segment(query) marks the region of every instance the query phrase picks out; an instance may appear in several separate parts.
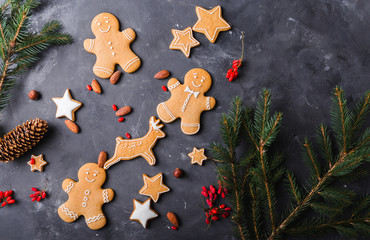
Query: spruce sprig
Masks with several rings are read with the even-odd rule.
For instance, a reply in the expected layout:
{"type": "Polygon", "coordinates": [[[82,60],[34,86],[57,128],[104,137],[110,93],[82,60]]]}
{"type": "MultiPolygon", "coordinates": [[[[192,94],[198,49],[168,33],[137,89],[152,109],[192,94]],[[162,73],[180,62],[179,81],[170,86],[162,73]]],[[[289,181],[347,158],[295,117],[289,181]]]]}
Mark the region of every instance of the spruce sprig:
{"type": "Polygon", "coordinates": [[[271,93],[267,90],[261,91],[255,110],[244,107],[240,98],[236,97],[232,102],[229,113],[222,115],[220,123],[221,134],[223,143],[212,143],[211,151],[217,165],[218,177],[222,184],[230,192],[229,196],[234,209],[234,214],[232,218],[236,237],[243,240],[250,239],[276,239],[286,234],[306,237],[335,231],[347,237],[352,237],[361,235],[370,236],[370,199],[368,195],[360,196],[351,190],[340,186],[337,181],[345,182],[357,180],[367,175],[368,169],[362,167],[370,158],[370,127],[364,128],[370,108],[370,90],[350,109],[342,89],[336,86],[333,96],[333,105],[331,115],[332,121],[330,127],[322,124],[317,128],[315,145],[307,137],[302,145],[303,157],[311,172],[307,183],[303,185],[298,183],[293,172],[287,170],[282,164],[282,159],[281,155],[273,153],[271,146],[275,141],[282,122],[282,113],[271,113],[271,93]],[[277,185],[281,181],[285,182],[285,190],[290,195],[290,200],[284,213],[275,209],[278,202],[276,197],[277,185]],[[249,143],[246,149],[244,143],[249,143]]]}
{"type": "Polygon", "coordinates": [[[30,30],[30,17],[35,9],[42,3],[36,0],[9,0],[0,5],[0,55],[1,59],[0,68],[0,112],[5,108],[11,96],[11,91],[15,84],[15,79],[30,68],[39,59],[39,55],[53,45],[63,45],[73,42],[70,35],[61,31],[62,26],[60,22],[56,20],[52,20],[44,25],[40,33],[35,33],[30,30]]]}

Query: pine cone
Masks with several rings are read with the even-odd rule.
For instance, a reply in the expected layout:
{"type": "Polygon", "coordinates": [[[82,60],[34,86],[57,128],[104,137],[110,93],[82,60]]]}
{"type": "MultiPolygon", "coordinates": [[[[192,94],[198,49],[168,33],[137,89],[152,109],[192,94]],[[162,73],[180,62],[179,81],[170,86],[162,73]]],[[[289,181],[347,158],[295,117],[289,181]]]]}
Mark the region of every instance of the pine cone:
{"type": "Polygon", "coordinates": [[[47,126],[48,128],[47,122],[41,119],[36,118],[35,120],[31,119],[22,125],[18,125],[16,128],[11,131],[0,140],[0,161],[6,162],[11,161],[20,156],[29,150],[33,147],[42,139],[44,135],[47,131],[47,126]]]}

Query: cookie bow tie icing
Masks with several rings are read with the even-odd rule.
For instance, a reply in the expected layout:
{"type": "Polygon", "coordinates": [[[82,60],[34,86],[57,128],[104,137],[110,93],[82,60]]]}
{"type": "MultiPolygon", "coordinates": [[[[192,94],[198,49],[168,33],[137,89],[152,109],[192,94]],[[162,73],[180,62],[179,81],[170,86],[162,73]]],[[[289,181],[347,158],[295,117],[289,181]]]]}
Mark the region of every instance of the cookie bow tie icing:
{"type": "Polygon", "coordinates": [[[186,88],[184,92],[189,92],[190,93],[189,95],[190,97],[193,93],[196,99],[197,98],[199,94],[199,92],[195,92],[191,90],[187,85],[186,88]]]}

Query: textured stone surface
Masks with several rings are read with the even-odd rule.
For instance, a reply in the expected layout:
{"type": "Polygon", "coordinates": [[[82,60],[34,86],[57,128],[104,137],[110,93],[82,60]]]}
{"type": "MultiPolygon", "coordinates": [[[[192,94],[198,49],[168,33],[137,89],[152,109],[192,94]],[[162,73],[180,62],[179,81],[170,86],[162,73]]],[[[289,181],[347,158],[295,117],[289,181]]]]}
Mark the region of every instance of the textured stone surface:
{"type": "MultiPolygon", "coordinates": [[[[259,91],[263,88],[272,89],[274,109],[284,113],[284,122],[279,138],[279,148],[284,150],[288,167],[296,173],[299,180],[304,181],[308,171],[302,166],[300,144],[305,136],[313,137],[313,128],[321,122],[328,122],[329,116],[331,91],[336,84],[342,85],[351,100],[358,99],[370,85],[370,30],[370,1],[329,0],[221,1],[224,18],[233,26],[230,31],[221,33],[215,44],[211,44],[203,34],[193,33],[201,45],[192,49],[191,57],[187,59],[180,51],[169,50],[169,45],[172,40],[171,28],[183,29],[196,23],[195,1],[155,0],[130,1],[126,0],[102,0],[56,1],[47,1],[38,11],[33,23],[36,30],[46,21],[56,18],[61,20],[67,32],[72,33],[74,44],[54,48],[47,52],[33,69],[19,80],[12,101],[1,117],[0,129],[3,134],[30,118],[41,117],[49,122],[49,131],[46,137],[37,147],[21,158],[10,163],[0,163],[0,190],[14,189],[17,204],[1,209],[1,238],[14,239],[96,239],[232,239],[231,224],[224,220],[215,224],[207,231],[201,207],[200,186],[216,183],[214,167],[210,161],[203,166],[191,165],[187,155],[194,147],[207,148],[212,141],[219,141],[218,120],[221,113],[227,111],[230,102],[235,95],[241,96],[246,104],[254,106],[259,91]],[[180,131],[179,121],[165,125],[166,138],[159,140],[154,149],[157,160],[156,166],[149,166],[143,158],[121,162],[110,168],[104,187],[115,189],[115,200],[103,207],[108,220],[107,226],[97,231],[90,230],[82,218],[71,224],[63,222],[57,215],[57,207],[69,197],[61,188],[62,180],[68,177],[77,180],[77,170],[86,162],[97,162],[99,151],[107,151],[109,156],[113,155],[117,135],[123,136],[128,131],[134,139],[147,133],[149,116],[156,115],[156,105],[170,97],[169,92],[163,92],[160,87],[168,81],[154,79],[153,75],[163,69],[167,69],[182,82],[187,71],[197,66],[205,69],[213,76],[213,85],[208,94],[216,98],[217,104],[215,109],[202,115],[202,130],[196,136],[186,136],[180,131]],[[96,56],[83,51],[83,39],[94,37],[90,29],[91,19],[100,12],[110,12],[120,20],[121,29],[132,27],[138,36],[131,48],[142,60],[142,67],[133,74],[123,74],[117,85],[111,85],[108,80],[99,80],[103,90],[101,96],[85,89],[94,77],[92,70],[96,56]],[[162,195],[159,201],[153,207],[161,216],[151,222],[148,229],[144,230],[140,224],[128,219],[133,209],[132,198],[143,201],[147,198],[137,193],[143,185],[142,173],[152,176],[163,171],[165,184],[171,188],[171,192],[162,195]],[[50,98],[62,96],[66,88],[71,89],[73,98],[84,103],[83,107],[76,112],[76,123],[81,127],[81,133],[75,134],[69,131],[64,124],[64,119],[55,119],[56,106],[50,98]],[[241,50],[241,30],[246,32],[246,62],[240,70],[240,77],[235,82],[229,83],[224,76],[232,61],[240,56],[241,50]],[[27,163],[31,154],[43,154],[48,164],[42,173],[32,173],[27,163]],[[30,201],[31,186],[43,188],[46,178],[49,197],[40,203],[30,201]],[[112,104],[133,106],[133,111],[120,124],[111,108],[112,104]],[[169,211],[175,212],[181,222],[180,231],[169,230],[170,225],[165,215],[169,211]],[[27,95],[33,88],[41,93],[40,101],[31,101],[27,95]],[[172,176],[172,171],[178,167],[185,171],[185,177],[178,179],[172,176]]],[[[217,1],[200,1],[201,6],[211,8],[217,5],[217,1]]],[[[320,239],[339,239],[336,235],[320,239]]]]}

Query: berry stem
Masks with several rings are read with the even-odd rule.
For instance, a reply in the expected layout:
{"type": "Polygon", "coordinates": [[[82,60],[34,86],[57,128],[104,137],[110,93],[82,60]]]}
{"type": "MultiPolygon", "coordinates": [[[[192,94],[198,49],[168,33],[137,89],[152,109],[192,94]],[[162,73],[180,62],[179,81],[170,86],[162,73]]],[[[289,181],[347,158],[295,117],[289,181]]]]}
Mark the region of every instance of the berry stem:
{"type": "Polygon", "coordinates": [[[239,58],[240,61],[237,67],[239,68],[241,66],[243,57],[244,57],[244,33],[245,32],[241,31],[242,37],[242,53],[240,59],[239,58]]]}

